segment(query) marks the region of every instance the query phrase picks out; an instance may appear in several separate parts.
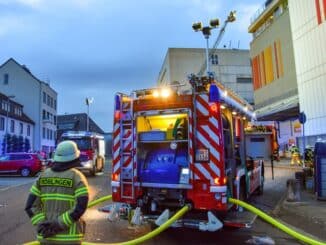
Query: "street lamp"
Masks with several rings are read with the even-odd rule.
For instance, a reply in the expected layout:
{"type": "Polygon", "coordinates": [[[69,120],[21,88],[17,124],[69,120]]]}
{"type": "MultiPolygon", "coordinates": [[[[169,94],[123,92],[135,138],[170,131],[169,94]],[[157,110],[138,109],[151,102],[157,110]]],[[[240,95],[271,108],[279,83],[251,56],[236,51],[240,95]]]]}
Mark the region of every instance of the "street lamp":
{"type": "Polygon", "coordinates": [[[93,104],[94,98],[90,98],[86,97],[87,112],[87,131],[89,131],[89,106],[92,102],[93,104]]]}
{"type": "Polygon", "coordinates": [[[199,22],[193,23],[192,27],[195,32],[201,31],[203,34],[206,40],[206,59],[207,65],[206,69],[207,73],[208,76],[210,71],[209,56],[209,37],[211,34],[211,30],[218,27],[219,25],[219,19],[214,19],[210,20],[210,25],[208,26],[203,27],[201,22],[199,22]]]}
{"type": "Polygon", "coordinates": [[[4,154],[8,153],[7,152],[8,136],[8,129],[9,119],[10,103],[10,99],[12,99],[16,97],[13,95],[9,95],[8,97],[7,95],[7,100],[6,121],[5,137],[5,141],[4,154]]]}

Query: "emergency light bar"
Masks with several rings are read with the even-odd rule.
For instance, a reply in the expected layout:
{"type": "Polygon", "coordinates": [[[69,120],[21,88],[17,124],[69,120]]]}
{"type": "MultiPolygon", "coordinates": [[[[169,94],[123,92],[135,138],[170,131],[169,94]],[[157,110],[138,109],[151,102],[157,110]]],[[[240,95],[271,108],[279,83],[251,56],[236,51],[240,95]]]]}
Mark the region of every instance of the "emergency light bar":
{"type": "Polygon", "coordinates": [[[104,138],[103,136],[96,133],[84,131],[67,131],[62,134],[62,137],[91,137],[104,138]]]}

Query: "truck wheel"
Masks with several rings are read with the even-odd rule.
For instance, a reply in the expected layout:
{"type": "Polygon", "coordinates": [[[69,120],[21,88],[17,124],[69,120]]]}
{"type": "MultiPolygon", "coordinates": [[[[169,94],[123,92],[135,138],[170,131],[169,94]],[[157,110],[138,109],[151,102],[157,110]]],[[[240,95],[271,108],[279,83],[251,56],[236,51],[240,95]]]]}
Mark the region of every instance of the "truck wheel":
{"type": "Polygon", "coordinates": [[[240,181],[239,197],[239,200],[243,201],[247,201],[248,197],[247,199],[246,187],[244,179],[240,181]]]}
{"type": "Polygon", "coordinates": [[[264,190],[264,186],[263,179],[260,185],[257,190],[257,194],[260,195],[262,195],[264,190]]]}
{"type": "Polygon", "coordinates": [[[96,172],[96,167],[94,164],[91,170],[90,169],[90,174],[91,176],[95,176],[96,172]]]}

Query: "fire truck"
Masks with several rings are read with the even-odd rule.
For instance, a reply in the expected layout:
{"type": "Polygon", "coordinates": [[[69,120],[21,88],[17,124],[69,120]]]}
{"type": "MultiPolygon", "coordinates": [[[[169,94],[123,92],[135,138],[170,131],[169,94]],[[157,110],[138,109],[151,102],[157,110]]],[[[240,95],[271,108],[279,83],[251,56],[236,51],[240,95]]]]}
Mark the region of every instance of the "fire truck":
{"type": "Polygon", "coordinates": [[[90,175],[94,176],[98,172],[102,172],[104,168],[105,158],[105,147],[104,136],[93,132],[83,131],[68,131],[63,133],[61,137],[61,141],[64,140],[70,140],[75,141],[81,153],[80,157],[81,163],[81,167],[77,167],[82,171],[87,171],[90,175]]]}
{"type": "Polygon", "coordinates": [[[228,197],[246,200],[253,192],[262,193],[264,180],[263,161],[254,159],[247,155],[244,129],[248,123],[254,116],[250,105],[211,77],[199,77],[192,74],[189,81],[193,92],[183,94],[172,88],[157,88],[134,91],[129,95],[117,93],[115,97],[113,135],[113,157],[111,185],[113,202],[118,205],[121,216],[128,217],[127,211],[139,207],[144,218],[155,218],[158,226],[163,215],[169,215],[186,204],[191,205],[192,209],[180,220],[173,225],[204,230],[215,231],[226,225],[233,226],[248,226],[247,222],[240,221],[239,217],[232,218],[229,214],[240,213],[241,208],[228,202],[228,197]]]}

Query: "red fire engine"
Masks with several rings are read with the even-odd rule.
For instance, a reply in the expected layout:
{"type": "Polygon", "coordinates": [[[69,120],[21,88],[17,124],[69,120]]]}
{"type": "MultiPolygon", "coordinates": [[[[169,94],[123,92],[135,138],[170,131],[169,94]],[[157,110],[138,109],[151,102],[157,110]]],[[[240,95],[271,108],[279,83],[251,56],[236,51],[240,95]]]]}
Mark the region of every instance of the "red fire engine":
{"type": "Polygon", "coordinates": [[[83,171],[88,171],[93,177],[96,172],[102,172],[104,168],[105,158],[105,148],[104,137],[101,135],[93,132],[79,131],[68,131],[63,133],[60,140],[70,140],[75,141],[81,153],[80,157],[81,163],[81,167],[77,168],[83,171]]]}
{"type": "Polygon", "coordinates": [[[192,87],[192,94],[179,94],[171,88],[149,89],[133,92],[131,96],[120,93],[115,94],[115,103],[113,139],[112,190],[113,201],[131,208],[140,207],[143,215],[147,217],[157,217],[168,208],[173,211],[187,204],[191,205],[192,209],[183,219],[178,221],[174,226],[196,227],[202,230],[216,231],[224,225],[234,225],[239,226],[241,222],[237,222],[227,217],[227,213],[241,209],[227,202],[229,197],[245,200],[254,191],[262,191],[264,181],[262,160],[255,161],[247,156],[246,151],[244,130],[248,121],[254,116],[248,104],[219,83],[215,82],[212,78],[191,76],[190,83],[192,87]]]}

